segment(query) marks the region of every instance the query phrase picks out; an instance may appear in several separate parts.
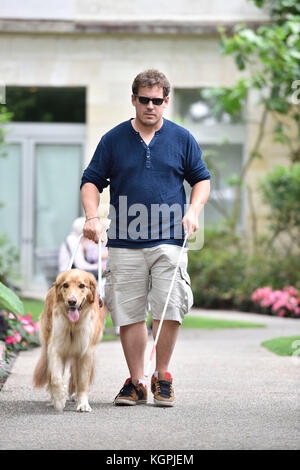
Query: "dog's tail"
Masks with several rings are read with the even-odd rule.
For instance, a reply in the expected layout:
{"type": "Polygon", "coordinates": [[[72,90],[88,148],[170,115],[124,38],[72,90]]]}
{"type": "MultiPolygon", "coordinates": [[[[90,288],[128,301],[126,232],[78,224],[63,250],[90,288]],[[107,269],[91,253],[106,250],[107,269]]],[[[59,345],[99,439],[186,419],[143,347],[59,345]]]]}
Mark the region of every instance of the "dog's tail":
{"type": "Polygon", "coordinates": [[[48,366],[47,349],[46,345],[42,345],[41,355],[36,365],[33,376],[33,383],[34,387],[40,388],[46,385],[48,377],[47,370],[48,370],[48,366]]]}

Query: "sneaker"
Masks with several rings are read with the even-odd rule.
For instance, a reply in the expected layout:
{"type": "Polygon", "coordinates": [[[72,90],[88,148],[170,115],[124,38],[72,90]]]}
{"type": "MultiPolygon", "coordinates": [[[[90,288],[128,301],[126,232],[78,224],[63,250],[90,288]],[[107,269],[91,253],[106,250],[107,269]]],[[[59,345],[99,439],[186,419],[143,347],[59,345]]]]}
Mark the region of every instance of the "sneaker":
{"type": "Polygon", "coordinates": [[[154,404],[158,406],[174,406],[174,392],[172,382],[173,380],[171,375],[168,371],[164,373],[158,373],[158,378],[156,378],[153,373],[151,380],[151,390],[154,396],[154,404]]]}
{"type": "Polygon", "coordinates": [[[134,385],[130,377],[125,381],[124,385],[114,400],[114,405],[126,405],[133,406],[139,404],[147,404],[147,387],[140,384],[134,385]]]}

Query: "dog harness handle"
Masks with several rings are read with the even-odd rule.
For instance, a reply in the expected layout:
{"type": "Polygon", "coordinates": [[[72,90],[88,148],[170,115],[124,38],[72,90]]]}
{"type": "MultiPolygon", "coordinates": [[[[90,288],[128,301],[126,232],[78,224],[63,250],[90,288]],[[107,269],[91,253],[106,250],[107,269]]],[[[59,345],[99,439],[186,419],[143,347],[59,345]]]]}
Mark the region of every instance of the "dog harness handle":
{"type": "Polygon", "coordinates": [[[75,248],[70,261],[68,266],[67,270],[70,270],[71,269],[74,262],[75,257],[79,247],[81,240],[83,236],[83,233],[80,235],[75,248]]]}

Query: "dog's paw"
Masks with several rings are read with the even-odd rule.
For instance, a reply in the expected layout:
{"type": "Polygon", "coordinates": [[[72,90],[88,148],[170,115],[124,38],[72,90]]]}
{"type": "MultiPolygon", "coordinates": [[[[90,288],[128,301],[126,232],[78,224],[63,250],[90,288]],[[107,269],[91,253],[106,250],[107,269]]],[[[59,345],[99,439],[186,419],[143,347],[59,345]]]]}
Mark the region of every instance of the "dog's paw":
{"type": "Polygon", "coordinates": [[[92,410],[92,409],[89,404],[88,402],[81,402],[83,403],[79,403],[77,407],[77,411],[82,412],[91,412],[92,410]]]}
{"type": "Polygon", "coordinates": [[[75,402],[77,398],[76,393],[71,393],[73,394],[69,395],[69,400],[73,402],[75,402]]]}
{"type": "Polygon", "coordinates": [[[61,412],[62,412],[65,406],[65,400],[55,400],[53,404],[56,411],[61,412]]]}

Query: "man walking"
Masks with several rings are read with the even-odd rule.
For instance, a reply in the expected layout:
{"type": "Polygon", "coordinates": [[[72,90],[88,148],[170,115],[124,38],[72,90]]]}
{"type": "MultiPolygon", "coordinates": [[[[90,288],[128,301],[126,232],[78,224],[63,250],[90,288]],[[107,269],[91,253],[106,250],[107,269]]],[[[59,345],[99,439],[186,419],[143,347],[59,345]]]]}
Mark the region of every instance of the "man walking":
{"type": "MultiPolygon", "coordinates": [[[[169,100],[170,85],[165,75],[156,70],[148,70],[137,75],[132,86],[132,104],[135,108],[135,118],[121,123],[103,136],[98,145],[91,161],[83,174],[81,185],[82,202],[86,216],[83,236],[97,242],[104,237],[104,229],[98,217],[99,195],[110,183],[110,210],[111,226],[108,232],[108,247],[109,253],[106,274],[105,298],[115,326],[120,326],[120,338],[130,375],[114,400],[114,405],[135,405],[147,402],[147,388],[144,378],[144,355],[148,338],[146,324],[149,306],[151,311],[153,336],[155,337],[185,233],[192,234],[198,227],[198,215],[208,199],[210,188],[210,175],[201,156],[201,150],[189,131],[162,117],[169,100]],[[189,208],[184,215],[185,198],[184,179],[192,186],[189,208]]],[[[180,326],[185,315],[192,306],[193,300],[187,268],[187,248],[180,265],[156,349],[156,367],[151,379],[151,390],[154,396],[154,405],[171,407],[174,403],[173,379],[168,369],[180,326]]]]}

